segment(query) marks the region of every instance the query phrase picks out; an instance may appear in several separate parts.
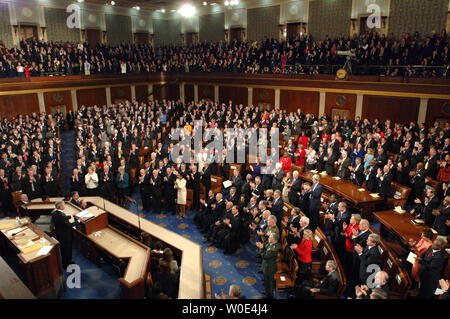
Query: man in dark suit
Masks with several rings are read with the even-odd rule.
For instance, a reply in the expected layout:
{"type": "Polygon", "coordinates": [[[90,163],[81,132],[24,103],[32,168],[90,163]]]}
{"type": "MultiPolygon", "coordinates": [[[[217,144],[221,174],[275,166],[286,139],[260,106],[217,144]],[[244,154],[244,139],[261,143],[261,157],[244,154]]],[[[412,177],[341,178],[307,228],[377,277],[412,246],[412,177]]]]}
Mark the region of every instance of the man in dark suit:
{"type": "Polygon", "coordinates": [[[419,275],[421,284],[418,299],[432,299],[434,292],[438,286],[440,277],[441,277],[441,272],[444,265],[444,249],[446,244],[444,240],[440,238],[436,238],[433,243],[431,247],[426,251],[419,257],[418,255],[417,259],[421,265],[419,272],[419,275]]]}
{"type": "Polygon", "coordinates": [[[328,175],[334,175],[335,167],[335,162],[337,161],[338,157],[338,155],[337,154],[333,152],[333,148],[329,147],[327,150],[327,154],[324,158],[325,164],[325,170],[328,175]]]}
{"type": "MultiPolygon", "coordinates": [[[[73,263],[72,258],[72,244],[73,236],[72,227],[79,225],[79,222],[75,220],[72,223],[70,220],[72,216],[64,214],[65,204],[63,201],[60,201],[55,204],[56,209],[52,212],[52,223],[54,226],[57,239],[60,243],[60,247],[62,260],[62,264],[64,269],[69,265],[73,263]]],[[[84,221],[84,218],[81,218],[81,221],[84,221]]]]}
{"type": "Polygon", "coordinates": [[[348,225],[350,221],[351,215],[350,211],[347,210],[347,204],[343,201],[338,204],[338,209],[335,215],[331,213],[326,215],[325,214],[326,224],[325,228],[330,230],[329,235],[330,233],[331,241],[337,252],[340,258],[343,259],[344,252],[345,238],[340,234],[343,230],[343,225],[346,224],[348,225]]]}
{"type": "Polygon", "coordinates": [[[234,171],[233,169],[232,186],[236,188],[236,193],[238,198],[240,196],[240,192],[243,184],[243,181],[241,176],[239,172],[239,170],[235,169],[234,171]]]}
{"type": "Polygon", "coordinates": [[[320,218],[321,197],[323,189],[323,187],[320,183],[320,175],[316,174],[313,177],[313,183],[310,187],[309,194],[309,214],[311,231],[314,233],[315,229],[319,226],[320,218]]]}
{"type": "MultiPolygon", "coordinates": [[[[175,213],[175,202],[176,192],[174,188],[174,184],[177,178],[177,177],[174,173],[173,175],[173,170],[171,167],[167,167],[169,168],[166,168],[166,175],[163,179],[164,183],[165,195],[165,209],[166,213],[167,213],[171,212],[173,216],[175,213]]],[[[208,179],[210,184],[210,174],[208,179]]],[[[209,186],[208,188],[207,193],[209,192],[209,186]]]]}
{"type": "Polygon", "coordinates": [[[203,167],[203,171],[201,173],[200,171],[201,177],[201,181],[205,188],[205,192],[208,193],[211,187],[211,181],[212,169],[207,162],[205,162],[203,167]]]}
{"type": "MultiPolygon", "coordinates": [[[[353,246],[355,247],[358,245],[364,249],[366,247],[368,236],[369,238],[370,233],[369,229],[370,225],[369,221],[366,219],[361,219],[359,226],[359,231],[354,230],[351,238],[353,242],[353,246]]],[[[352,272],[353,278],[352,278],[355,282],[359,282],[359,276],[360,262],[359,257],[355,250],[353,252],[353,257],[352,272]]]]}
{"type": "Polygon", "coordinates": [[[285,175],[284,171],[282,169],[282,163],[277,163],[275,167],[275,171],[273,172],[272,187],[273,191],[278,190],[282,191],[283,186],[282,183],[283,178],[285,175]]]}
{"type": "Polygon", "coordinates": [[[387,200],[388,198],[391,194],[391,184],[393,180],[393,176],[390,172],[389,166],[387,165],[386,165],[382,168],[384,169],[378,168],[377,176],[379,183],[379,194],[383,199],[383,204],[382,202],[379,208],[380,210],[384,210],[388,209],[387,200]]]}
{"type": "Polygon", "coordinates": [[[218,233],[218,247],[223,248],[224,250],[224,254],[231,254],[235,252],[239,248],[240,242],[240,237],[242,229],[242,217],[239,212],[238,205],[233,205],[231,212],[231,216],[223,221],[225,228],[218,233]]]}
{"type": "Polygon", "coordinates": [[[365,172],[366,188],[369,192],[376,193],[378,190],[378,181],[377,177],[376,160],[372,159],[368,167],[365,172]]]}
{"type": "Polygon", "coordinates": [[[433,188],[429,187],[428,189],[427,187],[427,192],[426,197],[428,197],[428,202],[424,208],[424,212],[423,217],[427,226],[432,227],[433,227],[435,221],[435,217],[436,217],[433,213],[434,210],[438,209],[439,205],[440,205],[440,201],[436,194],[435,190],[433,188]]]}
{"type": "Polygon", "coordinates": [[[437,163],[439,158],[438,157],[437,152],[435,148],[431,147],[430,150],[430,156],[426,161],[424,167],[426,172],[426,176],[435,179],[437,178],[438,170],[438,165],[437,163]]]}
{"type": "Polygon", "coordinates": [[[153,212],[158,214],[161,212],[162,186],[162,179],[157,169],[153,169],[151,177],[150,175],[150,182],[149,180],[151,190],[152,200],[151,204],[153,211],[153,212]]]}
{"type": "Polygon", "coordinates": [[[289,201],[293,206],[297,206],[298,202],[298,198],[301,192],[301,179],[298,178],[299,173],[298,171],[294,171],[291,183],[289,187],[288,196],[289,201]]]}
{"type": "Polygon", "coordinates": [[[233,205],[237,205],[239,201],[239,197],[237,193],[236,187],[232,186],[229,193],[228,199],[226,199],[226,202],[228,202],[228,201],[233,203],[233,205]]]}
{"type": "Polygon", "coordinates": [[[358,254],[360,262],[359,274],[360,284],[366,285],[368,277],[372,274],[375,269],[373,269],[374,265],[380,265],[380,251],[378,245],[380,240],[379,235],[375,234],[370,234],[366,242],[366,247],[362,249],[362,246],[358,245],[354,247],[356,253],[358,254]]]}
{"type": "Polygon", "coordinates": [[[358,157],[355,160],[355,164],[354,166],[350,166],[349,169],[351,172],[350,178],[352,182],[356,185],[361,187],[365,179],[364,171],[364,167],[361,163],[361,159],[362,158],[358,157]]]}
{"type": "Polygon", "coordinates": [[[252,187],[251,189],[252,176],[251,174],[247,174],[246,177],[246,183],[243,184],[241,188],[241,195],[242,193],[245,197],[245,201],[247,204],[250,200],[252,196],[252,187]]]}
{"type": "Polygon", "coordinates": [[[276,190],[274,193],[274,198],[272,203],[272,207],[270,209],[271,213],[277,217],[277,220],[280,226],[282,220],[284,203],[281,197],[281,192],[280,190],[276,190]]]}
{"type": "Polygon", "coordinates": [[[347,151],[342,151],[342,157],[338,160],[339,166],[337,173],[337,177],[338,176],[341,178],[346,180],[350,178],[350,172],[349,167],[351,164],[351,158],[348,157],[348,155],[347,151]]]}
{"type": "Polygon", "coordinates": [[[311,294],[319,293],[327,296],[331,296],[336,295],[339,289],[340,285],[340,277],[337,271],[337,263],[333,260],[328,260],[325,265],[325,269],[328,273],[322,280],[318,280],[312,281],[307,280],[300,286],[296,288],[295,298],[302,299],[311,297],[311,294]]]}
{"type": "Polygon", "coordinates": [[[387,164],[387,160],[388,160],[387,156],[384,152],[384,149],[380,147],[378,149],[378,153],[375,157],[376,161],[376,168],[381,168],[381,169],[387,164]]]}
{"type": "Polygon", "coordinates": [[[290,212],[291,216],[290,219],[288,216],[284,216],[282,221],[281,223],[284,229],[288,231],[287,242],[289,247],[292,243],[297,243],[295,237],[295,235],[300,228],[300,217],[299,215],[301,211],[298,207],[293,207],[290,212]]]}
{"type": "Polygon", "coordinates": [[[411,178],[411,198],[420,198],[422,195],[424,191],[426,183],[425,180],[426,176],[426,172],[423,166],[425,165],[421,162],[418,162],[415,171],[410,172],[411,178]]]}
{"type": "Polygon", "coordinates": [[[433,215],[435,215],[436,216],[433,228],[437,231],[439,235],[446,236],[448,236],[450,227],[449,228],[450,212],[450,196],[446,196],[442,204],[439,208],[439,209],[433,211],[433,215]]]}

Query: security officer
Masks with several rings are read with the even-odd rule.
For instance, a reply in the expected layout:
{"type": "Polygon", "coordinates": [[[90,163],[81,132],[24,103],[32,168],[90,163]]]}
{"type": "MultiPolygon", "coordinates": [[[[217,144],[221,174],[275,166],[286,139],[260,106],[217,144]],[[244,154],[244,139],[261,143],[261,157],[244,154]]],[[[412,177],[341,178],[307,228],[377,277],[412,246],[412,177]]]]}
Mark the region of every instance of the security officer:
{"type": "Polygon", "coordinates": [[[257,233],[261,238],[264,247],[267,245],[269,236],[273,233],[277,234],[279,238],[279,230],[277,226],[277,220],[276,216],[272,215],[270,215],[267,220],[267,226],[265,230],[264,231],[258,230],[257,233]]]}
{"type": "Polygon", "coordinates": [[[265,247],[261,242],[257,242],[258,251],[262,258],[262,269],[264,277],[265,296],[269,299],[273,299],[274,279],[274,275],[277,270],[277,266],[276,261],[279,249],[278,241],[280,236],[276,233],[271,233],[268,240],[268,243],[265,247]]]}

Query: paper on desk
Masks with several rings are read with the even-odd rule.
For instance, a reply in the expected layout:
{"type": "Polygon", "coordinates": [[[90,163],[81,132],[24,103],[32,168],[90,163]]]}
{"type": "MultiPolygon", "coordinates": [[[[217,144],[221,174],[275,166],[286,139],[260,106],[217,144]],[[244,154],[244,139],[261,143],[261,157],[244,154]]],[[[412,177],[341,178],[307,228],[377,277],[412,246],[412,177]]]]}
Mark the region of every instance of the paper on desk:
{"type": "Polygon", "coordinates": [[[437,231],[435,229],[431,228],[431,231],[435,234],[437,234],[437,231]]]}
{"type": "Polygon", "coordinates": [[[227,188],[231,186],[232,184],[232,182],[228,180],[226,181],[224,181],[223,184],[224,188],[227,188]]]}
{"type": "Polygon", "coordinates": [[[51,245],[47,246],[45,246],[39,250],[36,254],[38,255],[36,256],[47,255],[53,246],[51,245]]]}
{"type": "Polygon", "coordinates": [[[407,212],[400,207],[402,206],[396,206],[394,209],[394,211],[401,214],[407,212]]]}
{"type": "Polygon", "coordinates": [[[94,217],[94,215],[88,211],[87,210],[83,210],[83,211],[77,214],[76,213],[76,217],[80,218],[84,218],[83,217],[87,219],[90,218],[94,217]]]}
{"type": "Polygon", "coordinates": [[[417,257],[417,255],[412,252],[410,252],[407,258],[407,261],[412,264],[414,264],[417,257]]]}
{"type": "Polygon", "coordinates": [[[365,188],[358,188],[359,193],[360,192],[364,192],[365,190],[365,188]]]}
{"type": "Polygon", "coordinates": [[[10,223],[6,224],[0,225],[0,230],[7,230],[14,227],[15,225],[15,223],[10,223]]]}
{"type": "Polygon", "coordinates": [[[380,197],[378,193],[371,193],[370,196],[374,198],[379,198],[380,197]]]}
{"type": "Polygon", "coordinates": [[[284,276],[280,276],[280,280],[283,281],[287,280],[286,279],[284,276]]]}
{"type": "Polygon", "coordinates": [[[327,175],[326,171],[323,171],[319,174],[323,175],[327,175]]]}
{"type": "Polygon", "coordinates": [[[332,178],[336,179],[334,180],[340,180],[340,177],[336,176],[332,178]]]}
{"type": "Polygon", "coordinates": [[[314,173],[314,174],[319,172],[316,170],[312,170],[310,172],[314,173]]]}

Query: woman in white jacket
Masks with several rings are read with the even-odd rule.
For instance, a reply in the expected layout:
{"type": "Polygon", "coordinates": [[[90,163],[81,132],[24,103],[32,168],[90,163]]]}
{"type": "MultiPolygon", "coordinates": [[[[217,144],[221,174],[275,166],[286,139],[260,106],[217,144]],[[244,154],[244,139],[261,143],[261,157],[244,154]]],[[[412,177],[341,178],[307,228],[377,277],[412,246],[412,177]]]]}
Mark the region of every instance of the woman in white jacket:
{"type": "Polygon", "coordinates": [[[177,206],[177,211],[179,214],[180,218],[185,218],[186,199],[187,195],[186,184],[186,179],[183,177],[184,176],[177,171],[176,170],[177,180],[175,180],[174,188],[177,189],[177,202],[176,200],[177,206]]]}

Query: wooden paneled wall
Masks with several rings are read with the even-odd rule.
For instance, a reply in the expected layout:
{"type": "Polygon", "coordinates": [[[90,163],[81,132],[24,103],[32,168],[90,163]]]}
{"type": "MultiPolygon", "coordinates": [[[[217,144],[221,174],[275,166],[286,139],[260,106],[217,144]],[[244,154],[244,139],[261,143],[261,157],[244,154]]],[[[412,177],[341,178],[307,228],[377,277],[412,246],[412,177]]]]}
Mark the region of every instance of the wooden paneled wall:
{"type": "Polygon", "coordinates": [[[389,119],[394,122],[405,123],[412,121],[416,122],[418,117],[420,99],[411,98],[389,97],[374,96],[366,95],[363,100],[362,118],[367,118],[371,119],[378,118],[382,121],[389,119]]]}
{"type": "Polygon", "coordinates": [[[139,100],[143,99],[144,101],[148,101],[148,85],[138,85],[140,86],[135,86],[136,99],[139,101],[139,100]]]}
{"type": "Polygon", "coordinates": [[[188,103],[194,101],[194,85],[187,84],[184,86],[185,102],[188,103]]]}
{"type": "Polygon", "coordinates": [[[426,122],[427,126],[429,126],[433,125],[434,121],[442,119],[449,119],[450,115],[450,101],[448,100],[434,99],[430,99],[429,101],[428,99],[428,104],[426,118],[426,122]]]}
{"type": "Polygon", "coordinates": [[[280,108],[285,109],[290,112],[295,112],[299,107],[304,114],[309,113],[315,114],[317,117],[319,109],[319,92],[296,91],[286,90],[280,90],[280,108]]]}
{"type": "Polygon", "coordinates": [[[81,107],[83,105],[87,106],[91,106],[96,105],[100,107],[107,104],[106,95],[106,90],[103,88],[97,88],[95,89],[89,89],[77,90],[77,95],[78,107],[81,107]]]}
{"type": "Polygon", "coordinates": [[[220,86],[219,89],[219,102],[228,104],[229,100],[231,100],[236,104],[242,104],[247,107],[248,101],[248,88],[242,87],[226,87],[220,86]]]}
{"type": "Polygon", "coordinates": [[[14,117],[20,114],[30,114],[34,112],[39,113],[39,105],[38,96],[35,92],[31,94],[25,94],[6,96],[0,96],[0,116],[10,118],[14,117]]]}
{"type": "Polygon", "coordinates": [[[210,85],[198,85],[198,99],[209,99],[213,101],[214,101],[214,86],[210,85]]]}
{"type": "Polygon", "coordinates": [[[271,89],[259,88],[254,88],[253,91],[253,98],[252,96],[253,101],[253,105],[257,106],[262,103],[266,104],[270,104],[272,108],[274,107],[275,103],[275,90],[271,89]]]}
{"type": "Polygon", "coordinates": [[[44,98],[46,113],[51,114],[53,113],[53,108],[59,106],[65,106],[65,108],[66,112],[73,109],[71,92],[69,91],[59,91],[57,92],[45,92],[44,94],[44,98]]]}
{"type": "Polygon", "coordinates": [[[325,100],[325,112],[331,116],[333,109],[340,109],[345,110],[349,112],[349,119],[353,119],[355,117],[356,103],[356,94],[340,93],[327,93],[325,100]]]}
{"type": "Polygon", "coordinates": [[[114,103],[117,101],[127,100],[131,100],[131,87],[129,86],[123,86],[121,87],[111,87],[111,102],[114,103]]]}

